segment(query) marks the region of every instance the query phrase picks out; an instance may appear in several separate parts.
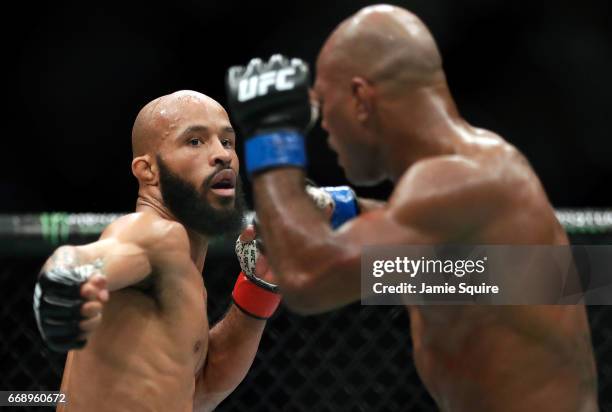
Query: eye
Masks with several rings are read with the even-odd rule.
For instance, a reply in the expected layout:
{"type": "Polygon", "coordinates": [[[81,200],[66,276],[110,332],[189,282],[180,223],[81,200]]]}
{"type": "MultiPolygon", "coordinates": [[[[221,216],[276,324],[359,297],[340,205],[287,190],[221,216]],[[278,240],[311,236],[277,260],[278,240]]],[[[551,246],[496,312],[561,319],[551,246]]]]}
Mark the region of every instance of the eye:
{"type": "Polygon", "coordinates": [[[190,140],[189,138],[188,144],[191,146],[198,146],[202,143],[201,142],[199,139],[195,138],[191,138],[190,140]]]}
{"type": "Polygon", "coordinates": [[[232,141],[229,139],[222,139],[221,142],[223,146],[224,147],[229,148],[233,147],[232,141]]]}

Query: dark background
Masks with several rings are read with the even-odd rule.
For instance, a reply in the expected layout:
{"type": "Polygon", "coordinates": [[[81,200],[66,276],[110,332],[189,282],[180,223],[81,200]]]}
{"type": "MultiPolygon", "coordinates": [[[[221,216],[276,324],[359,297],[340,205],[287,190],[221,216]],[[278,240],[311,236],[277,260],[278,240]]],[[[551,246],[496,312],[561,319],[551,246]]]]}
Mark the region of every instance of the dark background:
{"type": "MultiPolygon", "coordinates": [[[[50,211],[89,212],[117,212],[133,210],[137,186],[130,170],[130,136],[132,123],[139,109],[151,99],[183,88],[201,91],[225,104],[224,75],[229,65],[246,63],[250,58],[279,52],[313,61],[329,32],[343,19],[371,1],[254,2],[231,0],[211,2],[193,0],[181,2],[14,3],[4,7],[0,17],[4,88],[0,174],[0,214],[50,211]]],[[[396,3],[415,11],[430,27],[440,46],[450,86],[462,113],[470,123],[496,131],[521,149],[531,161],[556,207],[611,207],[612,149],[608,120],[612,114],[608,102],[612,92],[612,28],[608,0],[519,2],[488,0],[416,0],[396,3]]],[[[356,304],[330,314],[301,318],[282,310],[270,321],[254,364],[245,381],[219,410],[283,411],[288,410],[344,411],[405,410],[420,412],[435,410],[413,367],[408,319],[401,308],[364,308],[356,304]]],[[[3,257],[0,263],[0,390],[58,389],[64,358],[48,350],[38,337],[31,310],[31,292],[43,258],[3,257]]],[[[588,311],[598,366],[601,410],[612,410],[612,312],[606,307],[590,307],[588,311]]],[[[218,319],[226,308],[237,265],[234,257],[208,264],[206,275],[211,319],[218,319]]],[[[321,184],[340,184],[346,182],[325,142],[323,133],[317,129],[308,140],[311,177],[321,184]]],[[[362,195],[385,197],[391,186],[357,190],[362,195]]]]}
{"type": "MultiPolygon", "coordinates": [[[[181,89],[199,90],[225,104],[224,75],[229,65],[246,63],[250,58],[279,52],[313,61],[327,35],[343,19],[371,1],[331,1],[267,2],[226,0],[214,2],[196,0],[179,2],[127,2],[21,3],[3,11],[4,79],[3,141],[0,180],[0,212],[34,212],[48,210],[107,212],[133,210],[137,184],[130,171],[130,136],[132,123],[139,109],[153,98],[181,89]]],[[[451,89],[462,113],[472,124],[496,131],[521,149],[532,163],[556,207],[612,206],[609,181],[612,177],[612,144],[610,140],[611,53],[610,2],[606,0],[520,2],[485,0],[416,0],[395,3],[415,11],[430,27],[440,46],[451,89]]],[[[343,184],[344,178],[319,129],[308,140],[311,176],[320,184],[343,184]]],[[[389,193],[389,184],[373,189],[359,189],[360,194],[383,197],[389,193]]]]}

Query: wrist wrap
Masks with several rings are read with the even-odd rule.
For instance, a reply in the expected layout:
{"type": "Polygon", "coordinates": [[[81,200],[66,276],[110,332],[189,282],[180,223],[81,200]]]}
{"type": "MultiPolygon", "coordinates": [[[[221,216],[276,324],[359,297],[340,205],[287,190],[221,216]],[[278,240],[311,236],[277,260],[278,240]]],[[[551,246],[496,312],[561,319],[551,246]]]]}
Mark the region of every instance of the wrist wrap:
{"type": "Polygon", "coordinates": [[[280,130],[274,132],[258,134],[246,140],[245,145],[246,168],[249,176],[251,176],[255,173],[266,169],[284,166],[292,166],[305,168],[306,164],[306,153],[303,136],[298,132],[290,130],[280,130]]]}

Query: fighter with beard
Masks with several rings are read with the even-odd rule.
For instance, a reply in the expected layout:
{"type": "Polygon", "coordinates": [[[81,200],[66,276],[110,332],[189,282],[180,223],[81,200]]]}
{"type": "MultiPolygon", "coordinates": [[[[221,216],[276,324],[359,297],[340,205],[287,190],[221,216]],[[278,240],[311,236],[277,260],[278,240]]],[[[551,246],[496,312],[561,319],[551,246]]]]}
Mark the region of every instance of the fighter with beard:
{"type": "Polygon", "coordinates": [[[249,274],[240,273],[232,295],[234,303],[221,321],[209,330],[206,308],[207,297],[202,274],[210,236],[237,232],[241,228],[244,203],[238,177],[239,164],[235,149],[236,137],[224,108],[206,95],[189,91],[181,91],[154,100],[145,106],[137,116],[132,133],[133,158],[132,170],[139,183],[136,211],[117,220],[106,229],[97,242],[81,246],[63,246],[56,250],[43,267],[35,291],[35,313],[42,336],[52,349],[68,352],[61,390],[66,393],[68,402],[57,409],[68,411],[201,411],[214,409],[241,382],[253,361],[267,318],[275,311],[280,299],[274,288],[249,274]]]}

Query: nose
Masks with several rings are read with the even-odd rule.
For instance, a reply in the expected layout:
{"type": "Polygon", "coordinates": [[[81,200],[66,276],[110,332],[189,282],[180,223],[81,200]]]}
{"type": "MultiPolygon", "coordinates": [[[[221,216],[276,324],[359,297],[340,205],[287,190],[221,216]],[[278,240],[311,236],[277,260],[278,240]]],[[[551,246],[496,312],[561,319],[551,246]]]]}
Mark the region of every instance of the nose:
{"type": "Polygon", "coordinates": [[[214,141],[210,157],[210,166],[215,166],[219,164],[225,166],[230,165],[232,158],[231,151],[224,147],[219,139],[214,139],[214,141]]]}

